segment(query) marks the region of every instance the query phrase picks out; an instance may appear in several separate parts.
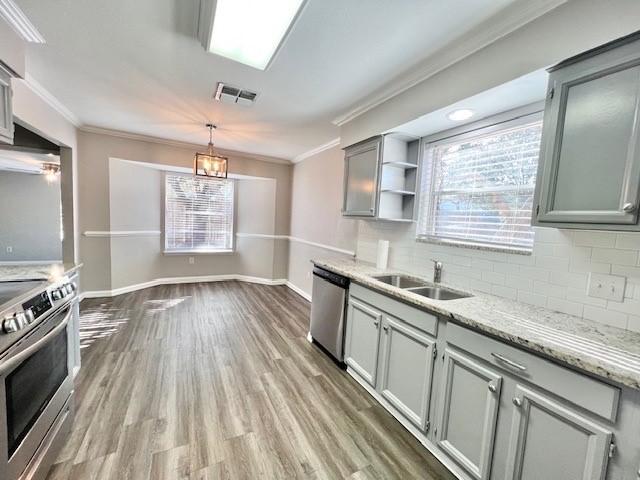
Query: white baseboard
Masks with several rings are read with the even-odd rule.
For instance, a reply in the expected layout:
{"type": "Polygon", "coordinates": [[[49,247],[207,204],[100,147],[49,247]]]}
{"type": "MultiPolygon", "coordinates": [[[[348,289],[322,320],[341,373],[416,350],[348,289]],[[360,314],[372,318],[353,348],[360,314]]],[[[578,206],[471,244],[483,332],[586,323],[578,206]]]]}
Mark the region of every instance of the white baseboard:
{"type": "Polygon", "coordinates": [[[234,274],[218,275],[195,276],[158,278],[150,281],[121,287],[111,290],[103,290],[82,292],[80,296],[80,300],[87,298],[95,298],[112,297],[144,289],[161,285],[207,282],[213,282],[233,280],[268,285],[287,285],[287,279],[270,279],[266,278],[234,274]]]}
{"type": "Polygon", "coordinates": [[[289,281],[286,281],[285,285],[290,289],[302,297],[306,300],[310,302],[312,301],[312,299],[311,295],[306,292],[289,281]]]}

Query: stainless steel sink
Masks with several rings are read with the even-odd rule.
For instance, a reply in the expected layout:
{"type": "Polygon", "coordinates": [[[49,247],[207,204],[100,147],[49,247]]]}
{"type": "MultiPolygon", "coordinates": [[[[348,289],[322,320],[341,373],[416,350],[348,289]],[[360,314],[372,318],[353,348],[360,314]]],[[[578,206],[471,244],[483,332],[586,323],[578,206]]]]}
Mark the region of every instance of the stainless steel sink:
{"type": "Polygon", "coordinates": [[[455,291],[440,287],[434,286],[424,286],[426,287],[411,288],[407,290],[414,293],[423,296],[437,300],[451,300],[470,297],[471,295],[455,291]]]}
{"type": "Polygon", "coordinates": [[[405,275],[381,275],[372,277],[383,283],[400,288],[406,289],[418,287],[423,287],[427,285],[427,283],[410,277],[405,275]]]}

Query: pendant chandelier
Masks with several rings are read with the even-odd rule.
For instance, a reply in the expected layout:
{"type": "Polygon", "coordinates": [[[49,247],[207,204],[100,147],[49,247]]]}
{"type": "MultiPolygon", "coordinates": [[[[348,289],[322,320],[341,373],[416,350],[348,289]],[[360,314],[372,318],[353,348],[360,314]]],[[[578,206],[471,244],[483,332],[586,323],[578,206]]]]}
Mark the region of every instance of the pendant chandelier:
{"type": "Polygon", "coordinates": [[[227,178],[228,168],[228,158],[214,153],[212,138],[213,130],[217,127],[212,124],[206,124],[206,126],[209,130],[209,140],[207,153],[196,153],[194,159],[194,175],[212,178],[227,178]]]}

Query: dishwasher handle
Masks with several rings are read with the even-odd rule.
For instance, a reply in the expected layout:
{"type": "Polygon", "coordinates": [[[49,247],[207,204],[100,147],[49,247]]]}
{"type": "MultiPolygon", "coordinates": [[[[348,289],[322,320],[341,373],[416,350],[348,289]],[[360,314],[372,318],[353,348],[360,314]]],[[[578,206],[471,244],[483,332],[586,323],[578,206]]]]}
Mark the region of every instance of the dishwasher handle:
{"type": "Polygon", "coordinates": [[[349,278],[343,276],[315,266],[313,270],[314,275],[335,285],[344,289],[348,288],[350,282],[349,278]]]}

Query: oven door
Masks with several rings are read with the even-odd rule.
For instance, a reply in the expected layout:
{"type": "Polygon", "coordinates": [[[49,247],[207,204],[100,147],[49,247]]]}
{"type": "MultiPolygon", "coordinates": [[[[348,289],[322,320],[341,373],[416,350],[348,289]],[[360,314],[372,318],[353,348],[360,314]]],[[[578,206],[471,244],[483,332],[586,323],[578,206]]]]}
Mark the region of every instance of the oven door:
{"type": "Polygon", "coordinates": [[[68,400],[73,390],[69,350],[71,346],[68,324],[72,313],[71,305],[66,305],[45,319],[42,324],[8,351],[6,355],[0,359],[0,478],[11,480],[20,478],[32,459],[44,455],[39,449],[41,444],[45,446],[49,443],[48,432],[59,429],[60,418],[68,415],[60,415],[61,411],[69,406],[68,400]]]}

